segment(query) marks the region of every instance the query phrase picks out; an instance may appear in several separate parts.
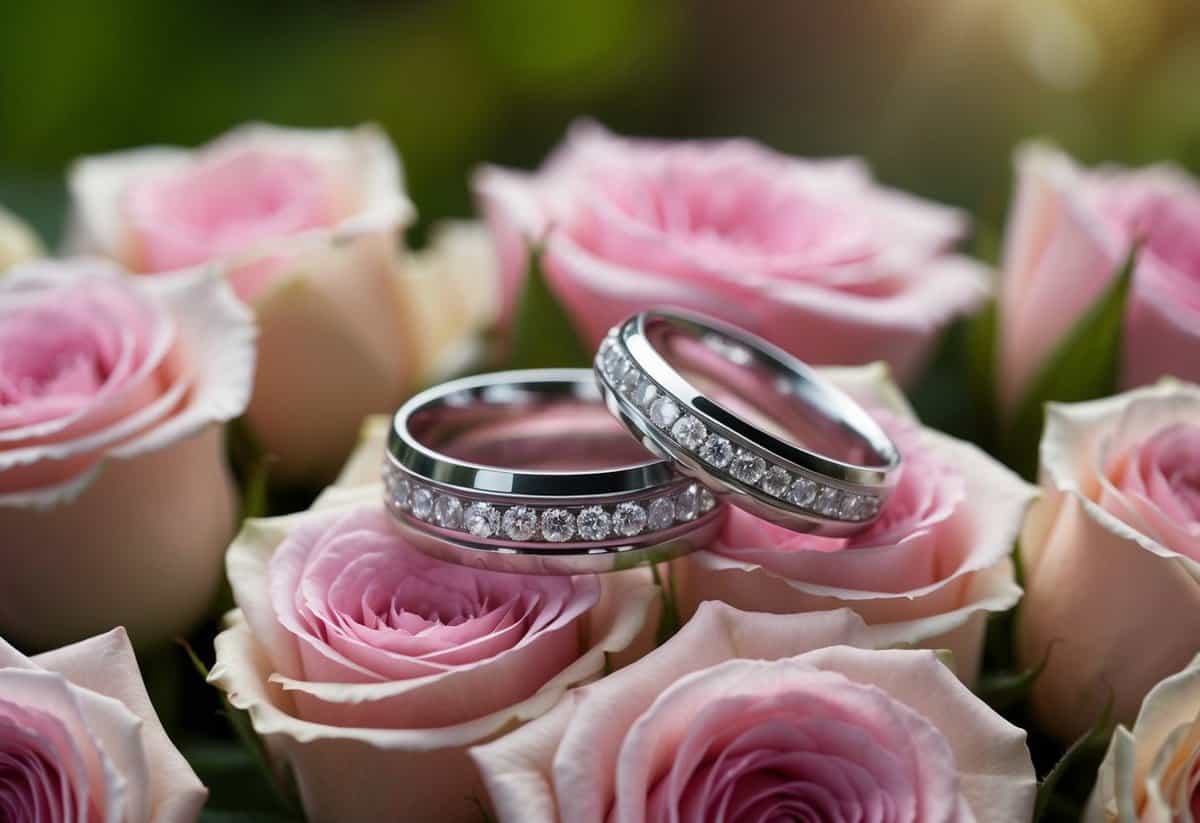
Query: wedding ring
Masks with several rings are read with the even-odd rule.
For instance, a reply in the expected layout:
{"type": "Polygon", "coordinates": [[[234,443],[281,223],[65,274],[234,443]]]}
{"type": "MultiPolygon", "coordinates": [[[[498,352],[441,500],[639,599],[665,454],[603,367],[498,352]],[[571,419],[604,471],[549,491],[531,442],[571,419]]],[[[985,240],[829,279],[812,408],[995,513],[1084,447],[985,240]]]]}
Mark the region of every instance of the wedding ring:
{"type": "Polygon", "coordinates": [[[570,574],[613,571],[677,556],[712,542],[724,511],[710,490],[678,474],[671,463],[646,452],[605,410],[593,373],[587,369],[542,369],[486,374],[445,383],[414,396],[395,414],[383,468],[385,503],[413,543],[424,552],[461,564],[516,573],[570,574]]]}
{"type": "Polygon", "coordinates": [[[890,438],[864,409],[802,362],[764,340],[732,326],[696,314],[673,311],[647,311],[630,318],[609,333],[596,355],[595,370],[607,406],[649,450],[673,461],[679,471],[701,482],[721,499],[769,521],[798,531],[842,537],[867,528],[877,517],[898,476],[901,458],[890,438]]]}

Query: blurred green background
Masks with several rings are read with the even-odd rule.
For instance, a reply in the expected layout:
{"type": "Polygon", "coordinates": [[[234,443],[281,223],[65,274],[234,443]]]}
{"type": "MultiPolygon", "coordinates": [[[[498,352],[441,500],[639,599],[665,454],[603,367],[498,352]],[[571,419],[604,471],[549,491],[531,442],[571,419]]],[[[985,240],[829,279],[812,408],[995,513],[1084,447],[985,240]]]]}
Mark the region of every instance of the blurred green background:
{"type": "Polygon", "coordinates": [[[0,4],[0,202],[29,218],[52,243],[61,231],[64,169],[78,155],[152,143],[198,144],[242,121],[259,119],[294,125],[344,125],[372,119],[384,125],[402,151],[424,230],[437,217],[471,213],[466,177],[480,160],[533,167],[579,114],[592,115],[621,133],[668,136],[748,135],[788,152],[807,155],[862,154],[885,181],[971,209],[992,226],[1000,220],[1010,186],[1010,148],[1025,136],[1047,135],[1086,161],[1144,162],[1171,158],[1194,170],[1200,167],[1200,7],[1196,0],[557,0],[465,0],[461,2],[215,2],[6,0],[0,4]]]}

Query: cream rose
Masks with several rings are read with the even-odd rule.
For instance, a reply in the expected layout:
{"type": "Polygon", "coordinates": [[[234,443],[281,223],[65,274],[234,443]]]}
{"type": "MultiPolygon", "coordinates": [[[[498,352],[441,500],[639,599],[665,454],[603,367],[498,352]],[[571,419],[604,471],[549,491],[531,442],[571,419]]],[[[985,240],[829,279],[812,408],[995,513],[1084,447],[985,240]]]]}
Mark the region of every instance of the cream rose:
{"type": "Polygon", "coordinates": [[[208,793],[165,733],[146,692],[130,642],[121,628],[29,659],[0,639],[0,818],[13,821],[86,821],[90,823],[190,823],[198,818],[208,793]]]}
{"type": "MultiPolygon", "coordinates": [[[[115,258],[137,273],[161,273],[212,263],[220,266],[241,298],[253,307],[260,329],[259,368],[248,417],[265,448],[276,456],[275,477],[309,483],[331,479],[349,452],[364,414],[390,410],[469,342],[490,319],[494,273],[488,262],[469,255],[472,267],[449,278],[430,274],[437,264],[409,267],[400,256],[401,231],[415,214],[404,190],[399,160],[385,135],[375,127],[317,131],[254,125],[238,128],[201,149],[148,148],[83,159],[72,170],[73,247],[115,258]],[[429,315],[429,308],[459,301],[467,310],[429,315]]],[[[432,254],[447,260],[461,259],[462,232],[452,232],[441,240],[432,254]]]]}
{"type": "Polygon", "coordinates": [[[228,553],[228,572],[238,606],[216,643],[217,660],[210,676],[250,718],[278,762],[293,771],[309,821],[476,821],[485,792],[465,751],[549,710],[570,686],[601,676],[607,668],[648,649],[655,626],[658,590],[642,575],[621,574],[604,577],[539,577],[490,573],[436,561],[411,548],[382,507],[380,485],[328,494],[314,511],[288,517],[249,522],[228,553]]]}
{"type": "Polygon", "coordinates": [[[955,669],[967,684],[975,681],[979,669],[988,614],[1012,608],[1021,596],[1010,555],[1034,489],[975,447],[921,426],[881,367],[826,371],[826,375],[872,411],[897,443],[904,457],[899,484],[876,524],[862,534],[846,539],[819,538],[790,531],[733,509],[715,546],[676,561],[680,601],[687,612],[706,600],[722,600],[744,610],[792,613],[850,607],[870,623],[882,642],[951,650],[955,669]]]}
{"type": "Polygon", "coordinates": [[[51,647],[123,624],[138,645],[154,644],[188,630],[205,612],[221,580],[221,556],[233,532],[237,513],[236,490],[225,460],[221,424],[243,413],[250,393],[254,367],[253,320],[224,282],[203,272],[150,280],[131,276],[102,261],[79,260],[22,264],[0,279],[0,553],[5,571],[0,577],[0,634],[27,647],[51,647]]]}
{"type": "Polygon", "coordinates": [[[1191,823],[1200,818],[1200,660],[1198,656],[1182,671],[1166,678],[1152,688],[1145,698],[1132,728],[1118,726],[1114,732],[1087,809],[1085,820],[1089,823],[1136,823],[1153,821],[1191,823]]]}
{"type": "Polygon", "coordinates": [[[1145,695],[1162,679],[1178,671],[1200,651],[1200,388],[1185,384],[1167,383],[1088,403],[1050,406],[1041,447],[1042,499],[1033,507],[1020,539],[1026,594],[1018,615],[1018,651],[1026,666],[1048,657],[1048,666],[1034,684],[1032,696],[1039,723],[1065,740],[1077,736],[1094,722],[1111,696],[1117,720],[1131,724],[1145,695]]]}

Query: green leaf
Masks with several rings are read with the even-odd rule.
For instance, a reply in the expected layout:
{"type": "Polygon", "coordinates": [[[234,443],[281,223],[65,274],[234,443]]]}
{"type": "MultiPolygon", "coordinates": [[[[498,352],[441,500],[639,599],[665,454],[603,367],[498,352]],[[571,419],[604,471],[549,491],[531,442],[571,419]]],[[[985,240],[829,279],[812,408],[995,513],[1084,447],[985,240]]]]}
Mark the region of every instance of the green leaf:
{"type": "Polygon", "coordinates": [[[592,358],[581,342],[569,319],[550,289],[542,266],[543,248],[539,245],[531,249],[524,287],[514,316],[513,335],[510,346],[509,368],[567,367],[590,366],[592,358]]]}
{"type": "MultiPolygon", "coordinates": [[[[239,745],[234,752],[234,760],[238,753],[250,765],[258,780],[269,786],[279,809],[294,815],[300,814],[294,799],[296,793],[286,780],[281,781],[272,767],[268,754],[262,741],[254,729],[248,713],[233,706],[228,700],[224,692],[220,690],[222,710],[239,745]]],[[[193,666],[199,675],[207,681],[210,670],[186,641],[179,640],[193,666]]],[[[231,758],[225,757],[220,765],[226,765],[223,761],[231,758]]]]}
{"type": "Polygon", "coordinates": [[[968,384],[975,416],[977,439],[987,446],[994,442],[996,425],[996,408],[994,384],[995,372],[995,353],[998,310],[995,300],[988,302],[983,308],[967,321],[964,342],[968,384]]]}
{"type": "Polygon", "coordinates": [[[1106,396],[1116,391],[1124,311],[1139,246],[1134,244],[1115,277],[1058,345],[1036,375],[1012,419],[1005,441],[1005,451],[1009,464],[1025,476],[1032,479],[1037,469],[1037,452],[1044,422],[1044,409],[1048,402],[1081,402],[1106,396]]]}
{"type": "Polygon", "coordinates": [[[1096,724],[1075,741],[1046,775],[1039,786],[1035,806],[1033,823],[1039,823],[1053,805],[1056,798],[1055,792],[1062,780],[1070,772],[1080,768],[1093,776],[1102,758],[1113,729],[1112,711],[1114,706],[1111,694],[1096,724]]]}
{"type": "Polygon", "coordinates": [[[1039,663],[1032,667],[1019,672],[1003,671],[986,674],[980,679],[976,692],[988,704],[998,711],[1002,711],[1024,700],[1028,695],[1038,677],[1042,674],[1048,663],[1053,646],[1051,645],[1039,663]]]}

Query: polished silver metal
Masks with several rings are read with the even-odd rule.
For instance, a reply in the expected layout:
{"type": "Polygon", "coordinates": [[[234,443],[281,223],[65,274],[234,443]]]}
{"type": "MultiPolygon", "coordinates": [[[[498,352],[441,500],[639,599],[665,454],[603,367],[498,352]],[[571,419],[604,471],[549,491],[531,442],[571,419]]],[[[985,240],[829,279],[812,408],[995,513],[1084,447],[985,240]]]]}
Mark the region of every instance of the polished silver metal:
{"type": "Polygon", "coordinates": [[[518,573],[571,574],[614,571],[678,556],[711,543],[725,511],[709,490],[678,473],[670,462],[648,453],[607,415],[591,369],[541,369],[486,374],[449,382],[420,393],[403,405],[393,418],[383,470],[385,504],[418,549],[463,565],[518,573]]]}
{"type": "Polygon", "coordinates": [[[891,439],[864,409],[802,362],[759,337],[702,315],[678,311],[647,311],[631,317],[610,332],[596,354],[595,371],[606,405],[649,450],[674,462],[678,470],[704,484],[721,499],[765,519],[797,531],[836,537],[858,533],[874,522],[897,480],[902,457],[891,439]],[[817,451],[817,440],[826,441],[827,447],[817,451]]]}

